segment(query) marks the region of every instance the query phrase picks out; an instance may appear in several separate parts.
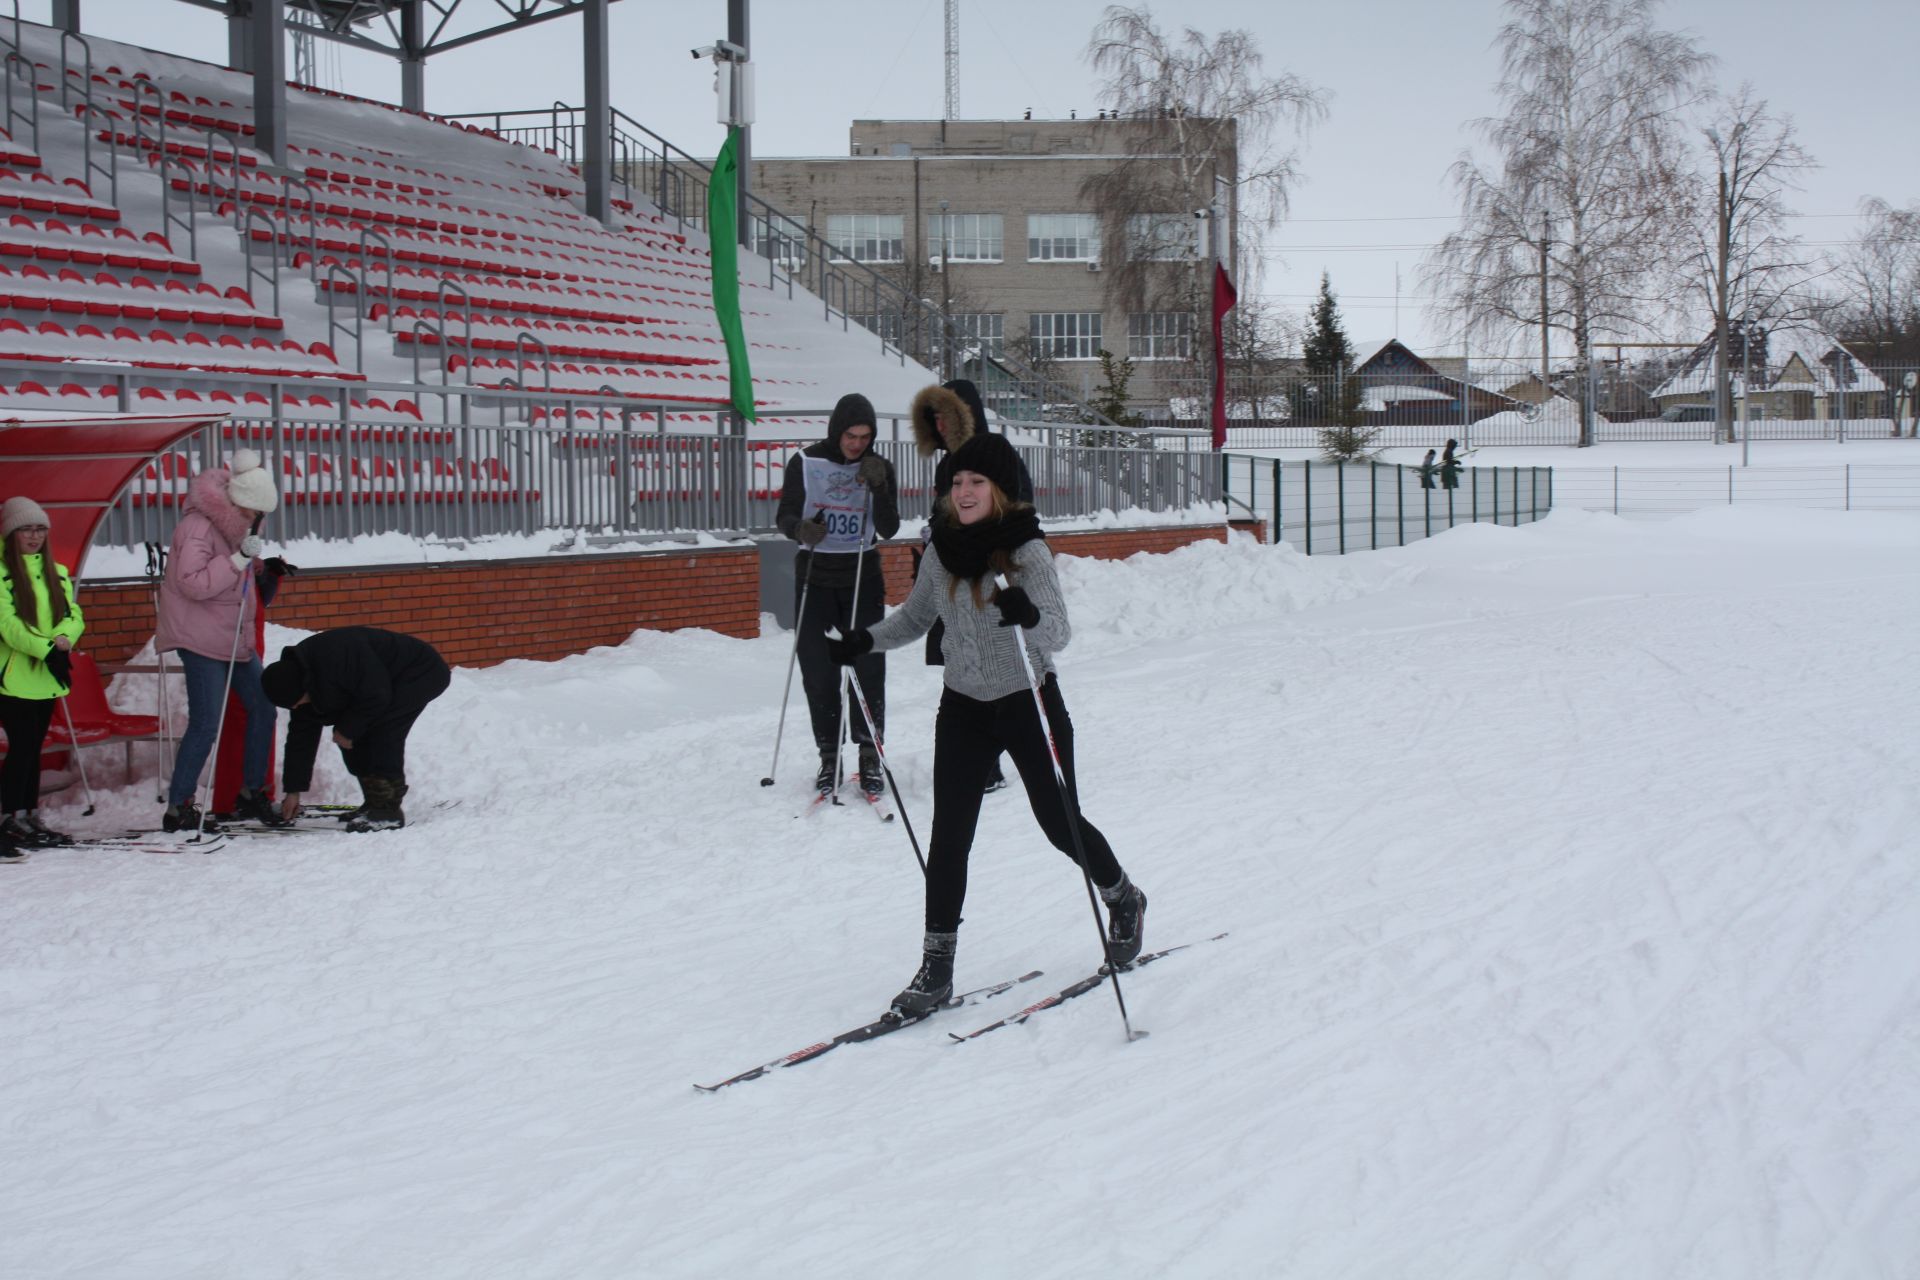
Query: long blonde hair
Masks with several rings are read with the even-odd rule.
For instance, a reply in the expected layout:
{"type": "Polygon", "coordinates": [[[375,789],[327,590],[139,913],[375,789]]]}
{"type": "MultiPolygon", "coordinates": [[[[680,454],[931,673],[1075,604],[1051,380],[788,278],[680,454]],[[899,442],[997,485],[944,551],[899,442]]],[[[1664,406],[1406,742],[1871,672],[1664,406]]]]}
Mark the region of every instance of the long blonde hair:
{"type": "MultiPolygon", "coordinates": [[[[992,480],[987,479],[991,503],[985,521],[997,521],[1012,513],[1027,509],[1031,504],[1014,501],[992,480]]],[[[1007,576],[1010,580],[1019,573],[1019,568],[1013,561],[1011,551],[998,547],[989,554],[989,567],[992,572],[1007,576]]],[[[943,501],[936,517],[939,523],[949,528],[960,529],[966,527],[958,519],[949,494],[943,501]]],[[[987,601],[982,590],[983,577],[969,580],[970,593],[975,608],[984,608],[987,601]]],[[[957,593],[958,579],[950,575],[947,588],[951,600],[957,593]]]]}
{"type": "MultiPolygon", "coordinates": [[[[26,555],[18,544],[23,530],[16,529],[5,541],[4,566],[11,585],[15,612],[27,624],[34,627],[42,627],[37,597],[33,590],[26,555]]],[[[51,621],[44,624],[47,628],[56,627],[66,619],[69,611],[65,592],[60,589],[59,570],[52,553],[52,541],[50,536],[38,554],[50,604],[51,621]]]]}

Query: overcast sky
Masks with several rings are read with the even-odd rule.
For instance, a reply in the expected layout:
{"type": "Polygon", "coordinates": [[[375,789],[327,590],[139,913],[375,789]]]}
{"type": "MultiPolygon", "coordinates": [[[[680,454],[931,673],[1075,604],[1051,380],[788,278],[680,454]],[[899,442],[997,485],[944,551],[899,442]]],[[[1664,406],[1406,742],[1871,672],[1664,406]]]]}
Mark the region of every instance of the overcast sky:
{"type": "MultiPolygon", "coordinates": [[[[1322,270],[1329,272],[1351,335],[1360,341],[1393,335],[1436,355],[1460,349],[1426,316],[1416,274],[1424,249],[1452,226],[1457,208],[1446,173],[1462,150],[1478,143],[1468,122],[1496,111],[1494,38],[1505,12],[1497,0],[1374,0],[1366,5],[1283,5],[1270,0],[1184,0],[1151,6],[1164,25],[1191,24],[1209,35],[1237,26],[1254,34],[1271,70],[1291,70],[1330,92],[1330,117],[1302,140],[1304,177],[1287,224],[1271,237],[1265,289],[1286,307],[1304,313],[1322,270]]],[[[1796,228],[1811,243],[1843,242],[1857,224],[1857,205],[1868,194],[1901,204],[1920,199],[1920,133],[1912,61],[1920,43],[1920,3],[1908,0],[1833,0],[1816,6],[1763,0],[1670,0],[1661,25],[1687,31],[1720,60],[1717,81],[1730,90],[1744,80],[1797,123],[1800,141],[1821,164],[1795,196],[1796,228]]],[[[758,68],[757,155],[846,155],[849,121],[858,118],[936,118],[944,113],[944,0],[756,0],[751,49],[758,68]]],[[[1105,5],[1094,0],[960,0],[961,117],[1056,117],[1096,111],[1101,103],[1082,50],[1105,5]]],[[[720,142],[709,65],[688,52],[725,34],[726,0],[624,0],[612,6],[614,105],[694,155],[710,155],[720,142]]],[[[582,100],[578,18],[568,17],[437,57],[427,68],[427,106],[446,113],[533,108],[582,100]]],[[[84,29],[187,56],[225,60],[224,22],[218,14],[165,0],[82,0],[84,29]]],[[[398,65],[379,56],[321,45],[333,88],[397,102],[398,65]]],[[[504,11],[489,0],[467,0],[447,34],[499,21],[504,11]]],[[[47,21],[50,0],[25,0],[22,16],[47,21]]]]}

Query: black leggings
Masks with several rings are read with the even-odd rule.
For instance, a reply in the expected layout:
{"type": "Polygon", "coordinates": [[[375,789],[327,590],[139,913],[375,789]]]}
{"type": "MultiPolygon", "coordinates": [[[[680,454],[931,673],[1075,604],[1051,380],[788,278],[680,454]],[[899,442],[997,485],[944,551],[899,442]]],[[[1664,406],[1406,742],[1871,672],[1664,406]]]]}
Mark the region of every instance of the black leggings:
{"type": "Polygon", "coordinates": [[[0,811],[11,812],[32,810],[38,808],[42,749],[54,712],[56,699],[32,699],[0,695],[0,726],[6,734],[7,752],[4,764],[0,764],[0,811]]]}
{"type": "MultiPolygon", "coordinates": [[[[935,725],[934,804],[926,886],[925,927],[929,932],[952,932],[958,929],[967,886],[968,860],[983,799],[983,787],[1003,748],[1017,766],[1035,817],[1052,846],[1073,857],[1072,830],[1031,692],[1026,690],[986,703],[949,690],[944,690],[935,725]]],[[[1055,677],[1049,674],[1042,689],[1045,705],[1069,789],[1078,807],[1073,760],[1073,729],[1055,677]]],[[[1077,825],[1092,879],[1097,886],[1111,887],[1124,875],[1105,836],[1081,815],[1077,825]]]]}
{"type": "MultiPolygon", "coordinates": [[[[853,585],[796,587],[796,599],[805,594],[805,615],[797,617],[797,659],[808,704],[812,731],[817,748],[824,756],[836,753],[839,743],[839,691],[842,681],[841,670],[828,654],[826,631],[831,626],[845,633],[856,627],[873,627],[884,614],[883,576],[870,564],[860,583],[860,608],[855,616],[853,585]]],[[[884,653],[870,652],[855,661],[854,668],[885,743],[886,662],[884,653]]],[[[846,710],[850,738],[858,744],[869,744],[872,738],[849,683],[846,710]]]]}

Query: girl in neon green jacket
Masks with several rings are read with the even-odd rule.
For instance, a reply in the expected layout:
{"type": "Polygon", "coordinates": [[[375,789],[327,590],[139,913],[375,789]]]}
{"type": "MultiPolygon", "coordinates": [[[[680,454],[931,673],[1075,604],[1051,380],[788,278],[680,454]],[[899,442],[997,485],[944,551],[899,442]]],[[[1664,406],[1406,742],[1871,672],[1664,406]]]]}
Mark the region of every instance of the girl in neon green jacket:
{"type": "Polygon", "coordinates": [[[7,753],[0,778],[0,860],[18,861],[17,848],[70,844],[72,839],[45,826],[38,815],[41,750],[59,697],[67,691],[71,675],[70,652],[85,628],[68,570],[53,559],[49,545],[49,520],[43,508],[25,496],[14,496],[0,506],[0,678],[0,725],[7,737],[7,753]]]}

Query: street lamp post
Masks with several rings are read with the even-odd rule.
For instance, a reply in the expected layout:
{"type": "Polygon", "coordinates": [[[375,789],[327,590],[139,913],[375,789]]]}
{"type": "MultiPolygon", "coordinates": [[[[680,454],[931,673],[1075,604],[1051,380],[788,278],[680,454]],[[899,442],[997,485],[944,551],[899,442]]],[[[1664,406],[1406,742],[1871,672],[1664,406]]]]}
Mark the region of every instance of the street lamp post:
{"type": "Polygon", "coordinates": [[[950,309],[950,267],[949,263],[951,234],[948,211],[949,203],[945,198],[938,202],[941,217],[942,333],[942,355],[943,381],[951,381],[955,376],[952,351],[953,333],[950,309]]]}

